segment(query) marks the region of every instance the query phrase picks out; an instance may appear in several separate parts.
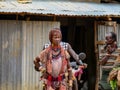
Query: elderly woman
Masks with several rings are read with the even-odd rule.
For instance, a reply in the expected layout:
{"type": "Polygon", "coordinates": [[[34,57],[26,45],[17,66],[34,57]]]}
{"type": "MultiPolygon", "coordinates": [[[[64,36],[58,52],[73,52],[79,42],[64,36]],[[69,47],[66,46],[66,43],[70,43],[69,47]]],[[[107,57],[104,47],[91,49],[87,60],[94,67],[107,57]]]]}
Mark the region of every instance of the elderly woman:
{"type": "Polygon", "coordinates": [[[39,55],[39,56],[36,57],[34,61],[35,67],[36,70],[40,71],[44,71],[44,73],[42,77],[44,81],[44,86],[45,84],[44,90],[72,90],[72,69],[70,65],[69,59],[70,59],[69,53],[62,47],[61,46],[60,44],[62,37],[61,31],[56,29],[54,29],[49,32],[49,38],[51,45],[50,45],[42,51],[39,55]],[[67,79],[68,77],[68,81],[67,79]]]}
{"type": "Polygon", "coordinates": [[[107,62],[112,53],[115,52],[116,48],[117,50],[117,45],[116,34],[113,32],[111,32],[107,34],[105,38],[106,38],[104,50],[106,50],[107,54],[107,55],[104,56],[100,62],[101,65],[105,65],[107,62]]]}

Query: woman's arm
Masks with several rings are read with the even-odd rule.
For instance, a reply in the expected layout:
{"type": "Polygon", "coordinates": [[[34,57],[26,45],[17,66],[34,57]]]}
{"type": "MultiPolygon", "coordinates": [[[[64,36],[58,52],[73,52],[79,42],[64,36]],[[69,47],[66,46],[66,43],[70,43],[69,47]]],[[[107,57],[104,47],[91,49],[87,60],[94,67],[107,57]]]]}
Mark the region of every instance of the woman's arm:
{"type": "Polygon", "coordinates": [[[68,53],[75,59],[78,64],[83,65],[83,63],[79,58],[78,54],[76,54],[76,53],[72,48],[70,44],[68,44],[68,53]]]}

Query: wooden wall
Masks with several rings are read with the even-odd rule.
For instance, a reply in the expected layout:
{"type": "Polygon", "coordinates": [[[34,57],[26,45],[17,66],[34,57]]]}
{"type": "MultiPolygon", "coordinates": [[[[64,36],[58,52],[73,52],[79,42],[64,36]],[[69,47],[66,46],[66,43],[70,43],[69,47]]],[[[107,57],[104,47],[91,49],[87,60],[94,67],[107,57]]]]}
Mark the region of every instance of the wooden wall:
{"type": "Polygon", "coordinates": [[[120,48],[120,24],[118,24],[117,23],[116,28],[112,27],[114,26],[108,26],[110,27],[103,25],[99,25],[98,28],[98,40],[105,40],[105,35],[109,32],[114,31],[114,28],[115,30],[115,32],[117,36],[117,43],[120,48]]]}
{"type": "Polygon", "coordinates": [[[40,73],[35,71],[34,69],[33,60],[39,53],[42,49],[44,44],[47,42],[48,42],[48,34],[50,29],[56,27],[60,27],[60,23],[58,22],[37,21],[23,21],[1,20],[0,23],[0,63],[0,90],[41,90],[42,86],[41,82],[39,81],[40,73]]]}

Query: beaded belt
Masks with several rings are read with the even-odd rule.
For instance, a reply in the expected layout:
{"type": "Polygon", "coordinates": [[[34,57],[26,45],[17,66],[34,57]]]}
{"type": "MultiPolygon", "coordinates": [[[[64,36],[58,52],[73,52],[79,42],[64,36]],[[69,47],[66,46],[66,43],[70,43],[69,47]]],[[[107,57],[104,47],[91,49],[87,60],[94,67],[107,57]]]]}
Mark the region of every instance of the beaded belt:
{"type": "Polygon", "coordinates": [[[65,75],[59,75],[58,77],[54,77],[50,75],[48,75],[47,79],[50,81],[63,81],[61,80],[65,79],[65,75]]]}

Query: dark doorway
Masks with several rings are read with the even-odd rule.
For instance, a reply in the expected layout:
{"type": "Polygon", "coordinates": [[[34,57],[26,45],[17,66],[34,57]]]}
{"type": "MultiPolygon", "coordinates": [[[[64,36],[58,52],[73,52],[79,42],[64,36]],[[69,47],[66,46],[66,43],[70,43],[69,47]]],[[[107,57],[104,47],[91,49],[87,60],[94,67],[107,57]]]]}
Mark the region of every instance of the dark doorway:
{"type": "Polygon", "coordinates": [[[61,26],[62,37],[62,41],[67,42],[68,42],[68,40],[67,36],[69,32],[68,31],[68,27],[66,26],[61,26]]]}
{"type": "Polygon", "coordinates": [[[86,28],[83,26],[77,26],[76,25],[75,30],[71,31],[70,29],[69,31],[67,26],[61,26],[62,36],[63,34],[62,41],[67,42],[71,44],[72,42],[72,45],[71,45],[73,49],[74,49],[76,53],[85,52],[86,52],[86,44],[87,44],[86,40],[86,36],[87,32],[86,34],[86,28]],[[74,34],[73,37],[68,38],[70,37],[68,37],[70,33],[74,34]]]}
{"type": "Polygon", "coordinates": [[[73,47],[77,53],[84,52],[86,52],[86,36],[87,32],[86,34],[86,28],[83,26],[77,26],[75,32],[74,42],[72,43],[74,43],[73,46],[73,47]]]}
{"type": "MultiPolygon", "coordinates": [[[[88,82],[88,89],[85,89],[86,90],[95,90],[96,73],[96,63],[94,49],[94,24],[90,22],[86,22],[85,24],[81,25],[78,26],[74,24],[72,27],[74,28],[71,29],[70,27],[72,26],[67,25],[69,26],[65,25],[67,26],[62,26],[62,23],[61,26],[62,35],[63,35],[62,41],[68,42],[70,44],[77,54],[79,54],[81,52],[85,52],[87,56],[85,60],[83,62],[87,63],[88,65],[88,67],[85,74],[83,74],[82,79],[87,80],[88,82]],[[92,74],[91,72],[92,70],[92,74]]],[[[72,60],[73,60],[72,56],[71,59],[72,60]]],[[[83,89],[79,89],[79,90],[83,90],[83,89]]],[[[80,84],[79,86],[81,87],[80,84]]]]}
{"type": "MultiPolygon", "coordinates": [[[[61,26],[62,35],[63,35],[62,41],[70,43],[73,43],[71,45],[73,49],[74,49],[77,54],[80,54],[78,53],[82,52],[86,53],[86,44],[87,46],[86,37],[87,32],[86,34],[86,28],[83,26],[77,26],[76,25],[75,30],[72,31],[67,29],[70,29],[66,26],[61,26]],[[70,33],[75,34],[71,36],[71,38],[68,37],[72,34],[70,33]]],[[[87,69],[84,69],[83,74],[81,80],[83,82],[78,81],[78,86],[79,90],[83,90],[80,88],[82,88],[84,84],[87,80],[88,78],[87,69]]],[[[71,56],[71,61],[74,61],[72,57],[71,56]]],[[[86,60],[82,61],[86,63],[86,60]]]]}

